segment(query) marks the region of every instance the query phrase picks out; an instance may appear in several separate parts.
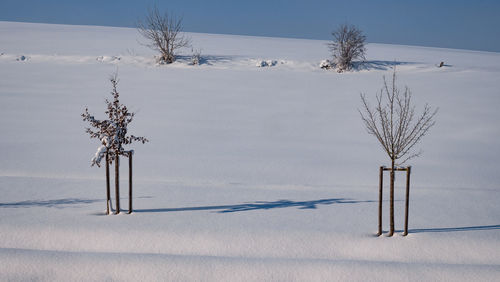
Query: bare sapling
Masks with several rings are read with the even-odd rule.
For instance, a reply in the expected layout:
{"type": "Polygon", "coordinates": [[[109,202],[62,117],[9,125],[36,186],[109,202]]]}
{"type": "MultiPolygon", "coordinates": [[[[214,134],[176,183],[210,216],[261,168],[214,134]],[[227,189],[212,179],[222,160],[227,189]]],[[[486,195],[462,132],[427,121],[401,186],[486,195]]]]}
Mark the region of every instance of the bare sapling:
{"type": "Polygon", "coordinates": [[[394,232],[394,191],[395,169],[411,159],[420,156],[422,151],[415,152],[414,148],[435,124],[435,119],[438,109],[433,109],[427,103],[420,115],[416,115],[415,107],[412,103],[412,92],[407,86],[402,90],[396,86],[396,72],[395,67],[390,85],[384,76],[384,85],[380,91],[376,96],[376,104],[374,108],[371,107],[365,94],[361,94],[361,99],[363,107],[359,111],[363,122],[369,134],[374,135],[391,160],[390,181],[390,230],[387,236],[392,236],[394,232]]]}

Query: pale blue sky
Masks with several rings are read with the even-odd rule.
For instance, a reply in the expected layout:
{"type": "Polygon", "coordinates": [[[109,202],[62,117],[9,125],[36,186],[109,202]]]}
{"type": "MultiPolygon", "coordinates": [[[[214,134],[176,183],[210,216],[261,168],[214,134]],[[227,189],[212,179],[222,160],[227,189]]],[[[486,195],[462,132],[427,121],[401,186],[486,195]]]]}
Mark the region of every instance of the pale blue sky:
{"type": "Polygon", "coordinates": [[[367,37],[368,42],[429,46],[500,52],[500,1],[484,0],[469,1],[459,0],[410,1],[384,0],[380,1],[318,0],[300,1],[268,0],[239,1],[223,0],[214,1],[192,0],[150,1],[128,0],[68,0],[64,1],[48,0],[0,0],[0,20],[69,24],[117,26],[133,27],[139,18],[144,16],[148,8],[156,3],[161,10],[168,9],[176,14],[184,17],[184,31],[267,36],[321,39],[331,39],[330,32],[341,23],[351,23],[362,29],[367,37]]]}

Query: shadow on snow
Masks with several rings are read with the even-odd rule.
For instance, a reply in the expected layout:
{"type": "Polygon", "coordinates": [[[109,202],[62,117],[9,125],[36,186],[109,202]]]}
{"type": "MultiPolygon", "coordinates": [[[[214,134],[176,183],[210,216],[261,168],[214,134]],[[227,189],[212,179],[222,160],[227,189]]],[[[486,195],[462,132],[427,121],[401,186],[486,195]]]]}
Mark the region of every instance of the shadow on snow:
{"type": "Polygon", "coordinates": [[[89,204],[97,202],[101,202],[103,200],[93,199],[89,199],[67,198],[62,199],[46,200],[29,200],[17,202],[7,203],[0,203],[0,208],[15,208],[38,207],[59,207],[64,205],[85,204],[89,204]]]}
{"type": "MultiPolygon", "coordinates": [[[[238,57],[239,56],[228,56],[208,55],[201,55],[199,61],[199,65],[212,65],[216,63],[227,63],[233,61],[234,59],[238,57]]],[[[177,57],[177,61],[185,62],[190,63],[191,61],[191,56],[185,55],[178,55],[177,57]]]]}
{"type": "Polygon", "coordinates": [[[214,210],[220,213],[226,213],[257,210],[266,210],[278,208],[283,208],[296,207],[299,209],[317,209],[317,205],[346,204],[350,204],[366,202],[374,202],[372,201],[358,201],[340,198],[332,198],[330,199],[324,199],[308,201],[301,201],[281,200],[269,202],[267,201],[258,201],[251,203],[247,203],[232,205],[205,206],[193,207],[170,208],[150,209],[137,209],[133,212],[142,212],[146,213],[165,212],[194,211],[214,210]]]}
{"type": "Polygon", "coordinates": [[[438,232],[452,232],[471,231],[492,230],[500,229],[500,225],[485,225],[481,226],[477,226],[459,227],[439,228],[414,229],[410,229],[407,233],[417,233],[438,232]]]}
{"type": "Polygon", "coordinates": [[[370,60],[368,61],[353,62],[352,70],[354,71],[369,70],[386,70],[391,69],[395,66],[414,64],[416,63],[408,62],[388,61],[374,60],[370,60]]]}

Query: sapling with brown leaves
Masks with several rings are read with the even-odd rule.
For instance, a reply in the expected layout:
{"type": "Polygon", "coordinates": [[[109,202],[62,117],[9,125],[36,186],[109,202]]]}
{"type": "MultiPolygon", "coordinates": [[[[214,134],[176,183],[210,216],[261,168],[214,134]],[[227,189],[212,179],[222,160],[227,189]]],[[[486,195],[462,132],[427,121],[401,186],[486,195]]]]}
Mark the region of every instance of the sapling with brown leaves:
{"type": "MultiPolygon", "coordinates": [[[[104,157],[108,165],[116,161],[115,168],[115,175],[118,175],[118,165],[119,155],[128,156],[129,152],[124,149],[123,145],[128,145],[134,142],[140,142],[144,144],[149,141],[146,138],[132,135],[127,135],[128,126],[133,120],[135,114],[129,111],[127,107],[120,103],[117,87],[119,81],[116,73],[109,78],[112,85],[112,89],[111,94],[113,98],[111,101],[107,99],[105,101],[107,108],[105,113],[109,119],[99,120],[89,113],[87,107],[82,115],[83,120],[89,123],[91,127],[87,127],[86,131],[90,136],[91,139],[95,138],[100,141],[100,145],[91,161],[91,166],[100,165],[104,157]]],[[[119,199],[117,196],[117,213],[119,213],[119,199]]],[[[115,179],[116,183],[117,195],[118,193],[118,179],[115,179]]],[[[108,186],[108,209],[109,213],[109,184],[108,186]]],[[[109,183],[109,174],[107,170],[107,183],[109,183]]]]}
{"type": "Polygon", "coordinates": [[[394,171],[396,166],[400,166],[410,159],[420,155],[421,151],[414,152],[415,147],[423,137],[435,123],[435,119],[438,109],[433,109],[427,103],[420,115],[416,115],[415,111],[415,107],[412,102],[412,91],[406,86],[403,91],[396,86],[396,69],[394,68],[392,78],[392,82],[389,84],[384,76],[384,85],[380,91],[376,96],[376,104],[374,108],[371,107],[365,94],[361,94],[362,110],[359,110],[362,120],[369,134],[375,136],[391,161],[390,180],[390,230],[388,236],[392,236],[394,232],[394,184],[395,176],[394,171]]]}

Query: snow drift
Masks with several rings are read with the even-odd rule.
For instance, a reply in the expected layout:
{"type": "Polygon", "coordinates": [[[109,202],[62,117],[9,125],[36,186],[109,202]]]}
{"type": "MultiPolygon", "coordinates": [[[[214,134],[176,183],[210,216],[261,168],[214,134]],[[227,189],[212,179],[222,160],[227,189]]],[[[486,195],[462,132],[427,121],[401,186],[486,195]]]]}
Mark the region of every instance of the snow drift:
{"type": "MultiPolygon", "coordinates": [[[[137,43],[138,34],[135,29],[0,22],[0,206],[0,280],[109,280],[318,281],[333,280],[386,281],[417,280],[492,281],[500,277],[500,191],[499,92],[500,53],[377,44],[367,44],[367,62],[357,64],[354,71],[341,74],[318,67],[329,55],[324,41],[190,33],[194,45],[204,48],[200,65],[190,66],[190,50],[186,50],[173,65],[156,66],[153,52],[137,43]],[[388,163],[376,140],[366,133],[357,110],[361,105],[359,94],[374,95],[382,86],[382,78],[397,67],[399,83],[411,88],[417,108],[426,103],[440,107],[436,125],[420,145],[425,153],[413,162],[409,236],[376,237],[378,167],[388,163]],[[98,144],[88,140],[80,114],[86,105],[104,117],[104,100],[109,94],[108,76],[118,70],[120,81],[120,97],[138,116],[131,131],[148,137],[151,143],[137,147],[134,162],[134,214],[105,217],[105,170],[89,167],[88,158],[98,144]],[[286,63],[267,68],[254,67],[263,58],[278,58],[286,63]],[[436,67],[443,60],[447,66],[436,67]]],[[[403,177],[396,176],[396,229],[403,229],[403,177]]],[[[384,229],[387,225],[388,204],[384,206],[384,229]]]]}

